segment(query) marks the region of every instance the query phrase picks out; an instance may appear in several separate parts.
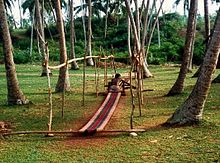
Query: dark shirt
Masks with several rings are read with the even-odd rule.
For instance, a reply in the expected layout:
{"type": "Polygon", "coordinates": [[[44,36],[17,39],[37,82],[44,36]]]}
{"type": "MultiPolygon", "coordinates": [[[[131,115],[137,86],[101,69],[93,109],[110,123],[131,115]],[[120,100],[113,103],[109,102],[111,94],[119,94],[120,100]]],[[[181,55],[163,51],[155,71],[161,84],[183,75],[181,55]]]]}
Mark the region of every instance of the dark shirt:
{"type": "Polygon", "coordinates": [[[112,85],[114,85],[118,86],[121,80],[120,78],[115,78],[113,79],[112,80],[112,85]]]}

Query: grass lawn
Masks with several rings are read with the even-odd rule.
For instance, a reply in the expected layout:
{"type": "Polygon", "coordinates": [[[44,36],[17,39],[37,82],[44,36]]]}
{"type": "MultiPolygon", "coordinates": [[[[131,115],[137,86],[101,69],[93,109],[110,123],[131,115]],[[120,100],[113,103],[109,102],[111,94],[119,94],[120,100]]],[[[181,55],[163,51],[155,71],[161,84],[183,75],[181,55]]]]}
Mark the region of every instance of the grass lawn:
{"type": "MultiPolygon", "coordinates": [[[[46,137],[43,135],[18,135],[5,137],[0,139],[0,162],[8,163],[13,162],[19,163],[32,162],[97,162],[220,162],[220,156],[220,84],[212,84],[208,98],[205,107],[203,117],[204,119],[199,126],[193,126],[177,128],[170,128],[160,127],[159,125],[167,120],[179,105],[186,99],[196,82],[196,78],[191,78],[192,74],[187,75],[184,94],[173,97],[163,97],[169,90],[176,79],[180,68],[171,66],[150,66],[151,73],[156,77],[144,80],[144,89],[154,89],[154,91],[148,91],[144,92],[144,104],[142,110],[142,117],[139,117],[138,106],[136,106],[134,124],[134,128],[145,128],[147,131],[143,133],[138,133],[138,137],[132,137],[127,133],[100,133],[93,136],[88,136],[56,135],[53,137],[46,137]]],[[[49,110],[47,88],[47,79],[44,77],[40,77],[41,69],[40,65],[17,65],[17,70],[19,82],[23,92],[32,103],[26,106],[6,106],[7,93],[4,65],[0,65],[0,121],[8,121],[12,123],[13,127],[12,131],[24,131],[31,130],[36,131],[43,130],[47,130],[49,110]]],[[[61,112],[62,94],[53,93],[53,124],[52,128],[57,131],[68,130],[77,131],[92,116],[105,97],[101,95],[96,98],[94,76],[90,75],[95,73],[93,68],[87,68],[85,106],[82,106],[82,70],[74,71],[69,70],[71,83],[71,92],[66,92],[65,99],[64,117],[62,119],[61,112]]],[[[112,118],[106,128],[106,130],[121,130],[130,128],[130,97],[128,89],[127,96],[122,96],[118,106],[112,118]]],[[[52,88],[55,88],[57,80],[58,71],[53,71],[53,75],[51,79],[52,88]]],[[[103,76],[101,76],[99,89],[102,93],[105,89],[103,85],[103,76]]],[[[116,70],[124,75],[129,69],[121,68],[116,70]]],[[[220,73],[218,69],[213,77],[220,73]]],[[[109,77],[113,71],[109,69],[109,77]]],[[[103,73],[103,68],[99,73],[103,73]]]]}

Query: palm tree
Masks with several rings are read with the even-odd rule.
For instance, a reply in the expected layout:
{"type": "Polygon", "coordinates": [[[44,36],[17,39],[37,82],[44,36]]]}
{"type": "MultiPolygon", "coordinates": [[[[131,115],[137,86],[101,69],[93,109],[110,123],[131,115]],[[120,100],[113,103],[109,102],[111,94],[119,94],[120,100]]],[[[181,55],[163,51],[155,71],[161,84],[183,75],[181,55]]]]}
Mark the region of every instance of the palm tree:
{"type": "Polygon", "coordinates": [[[13,13],[12,8],[14,5],[14,0],[4,0],[4,4],[5,8],[7,17],[9,14],[10,16],[11,21],[8,21],[9,25],[15,27],[13,28],[17,29],[17,22],[15,20],[13,13]]]}
{"type": "MultiPolygon", "coordinates": [[[[204,20],[205,24],[204,22],[205,26],[205,36],[204,36],[206,48],[207,49],[209,41],[210,35],[210,24],[209,13],[208,0],[204,0],[204,20]]],[[[198,77],[199,73],[200,73],[201,67],[203,65],[201,65],[194,75],[191,77],[198,77]]]]}
{"type": "MultiPolygon", "coordinates": [[[[22,6],[24,14],[28,9],[31,16],[33,13],[35,4],[35,0],[26,0],[22,3],[21,7],[22,6]]],[[[43,0],[39,0],[39,2],[41,5],[43,1],[44,1],[44,6],[45,10],[49,15],[52,12],[53,15],[55,16],[53,12],[53,10],[55,7],[55,1],[53,0],[43,0]]],[[[65,0],[61,0],[62,6],[62,7],[66,9],[67,8],[67,4],[65,0]]]]}
{"type": "MultiPolygon", "coordinates": [[[[65,39],[64,26],[62,16],[61,5],[60,0],[55,0],[55,6],[57,21],[57,26],[59,33],[60,53],[60,63],[66,63],[67,61],[66,41],[65,39]]],[[[59,72],[59,76],[58,81],[56,85],[56,92],[63,92],[65,89],[65,91],[69,91],[70,89],[70,85],[68,69],[65,65],[64,67],[60,68],[59,72]]]]}
{"type": "MultiPolygon", "coordinates": [[[[91,45],[92,29],[92,24],[91,26],[92,20],[92,4],[91,0],[88,0],[88,14],[89,12],[88,21],[88,34],[87,39],[88,37],[87,48],[87,54],[88,56],[92,56],[92,49],[91,45]]],[[[94,63],[92,58],[89,58],[87,61],[87,65],[92,66],[94,66],[94,63]]]]}
{"type": "Polygon", "coordinates": [[[2,35],[3,43],[3,49],[5,66],[6,72],[7,84],[8,94],[8,98],[7,100],[9,105],[23,104],[27,104],[28,102],[28,101],[21,90],[19,86],[18,80],[17,77],[16,70],[13,58],[12,48],[12,44],[8,26],[7,21],[4,3],[3,0],[0,0],[0,31],[2,35]]]}
{"type": "Polygon", "coordinates": [[[204,107],[209,90],[211,83],[211,79],[212,75],[215,70],[220,50],[220,19],[220,9],[219,9],[214,30],[214,32],[211,39],[210,38],[210,43],[205,55],[204,61],[202,66],[200,75],[191,93],[184,103],[179,107],[177,109],[172,116],[167,121],[164,125],[186,125],[198,123],[202,118],[204,107]]]}
{"type": "Polygon", "coordinates": [[[108,14],[109,4],[109,0],[106,0],[106,9],[105,22],[105,27],[104,34],[104,38],[106,38],[107,34],[108,20],[108,14]]]}
{"type": "Polygon", "coordinates": [[[204,15],[205,29],[205,40],[207,40],[206,43],[206,48],[207,48],[210,35],[210,24],[209,13],[208,0],[204,0],[204,15]]]}
{"type": "MultiPolygon", "coordinates": [[[[75,42],[75,37],[74,33],[75,35],[74,20],[74,11],[73,0],[69,0],[70,12],[70,56],[71,58],[75,58],[75,46],[74,48],[75,42]]],[[[80,69],[79,68],[79,67],[76,61],[75,61],[71,63],[71,69],[76,70],[80,69]]]]}
{"type": "Polygon", "coordinates": [[[186,77],[186,75],[188,71],[188,67],[187,67],[190,61],[190,55],[194,41],[195,34],[196,28],[196,19],[198,3],[198,0],[191,0],[190,5],[189,15],[188,20],[187,30],[185,44],[183,58],[179,74],[177,79],[173,86],[167,95],[170,96],[182,93],[184,86],[184,81],[186,77]]]}
{"type": "Polygon", "coordinates": [[[43,22],[44,18],[43,19],[42,14],[43,10],[40,3],[39,4],[39,0],[35,0],[35,9],[36,21],[37,31],[37,35],[39,42],[40,50],[39,50],[41,55],[42,54],[44,58],[43,57],[42,64],[42,72],[41,76],[47,76],[47,71],[50,71],[48,72],[51,76],[51,71],[46,69],[45,62],[47,56],[46,56],[47,54],[45,52],[45,39],[43,22]]]}

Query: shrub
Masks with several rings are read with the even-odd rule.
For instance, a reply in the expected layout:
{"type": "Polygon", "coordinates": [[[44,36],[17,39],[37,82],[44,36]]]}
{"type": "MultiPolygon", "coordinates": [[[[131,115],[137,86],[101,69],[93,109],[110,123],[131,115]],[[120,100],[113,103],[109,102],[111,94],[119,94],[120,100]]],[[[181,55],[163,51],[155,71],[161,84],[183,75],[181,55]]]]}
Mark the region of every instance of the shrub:
{"type": "Polygon", "coordinates": [[[19,39],[19,41],[17,40],[13,41],[13,46],[20,49],[21,50],[28,50],[26,49],[30,48],[30,39],[24,38],[26,39],[19,39]]]}
{"type": "Polygon", "coordinates": [[[158,47],[158,45],[152,45],[150,48],[149,54],[148,57],[149,55],[148,61],[149,59],[149,63],[152,62],[154,62],[158,64],[158,63],[163,62],[170,61],[174,62],[175,61],[179,61],[180,57],[178,51],[180,47],[171,43],[172,42],[163,42],[161,46],[162,47],[158,47]]]}
{"type": "Polygon", "coordinates": [[[22,64],[27,63],[32,60],[30,58],[29,50],[24,51],[26,50],[15,50],[14,53],[14,62],[17,64],[22,64]]]}

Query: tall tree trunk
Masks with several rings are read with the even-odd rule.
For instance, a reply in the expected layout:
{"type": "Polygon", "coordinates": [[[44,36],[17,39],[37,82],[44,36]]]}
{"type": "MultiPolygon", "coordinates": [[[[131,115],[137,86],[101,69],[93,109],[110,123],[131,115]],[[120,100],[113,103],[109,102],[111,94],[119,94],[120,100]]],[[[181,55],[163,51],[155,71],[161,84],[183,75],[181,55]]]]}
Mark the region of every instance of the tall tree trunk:
{"type": "Polygon", "coordinates": [[[140,17],[139,10],[138,0],[134,0],[136,15],[136,27],[139,40],[140,40],[140,18],[139,15],[140,17]]]}
{"type": "Polygon", "coordinates": [[[9,105],[23,104],[27,104],[28,102],[28,101],[25,97],[20,88],[19,85],[17,77],[16,70],[13,58],[12,47],[12,43],[9,31],[5,9],[4,2],[3,0],[0,0],[0,31],[2,36],[3,44],[3,50],[5,67],[6,71],[7,87],[8,92],[7,99],[9,105]]]}
{"type": "MultiPolygon", "coordinates": [[[[88,22],[88,37],[87,52],[88,56],[92,56],[92,49],[91,44],[92,30],[91,24],[92,16],[92,9],[91,0],[88,0],[88,6],[89,10],[87,11],[89,11],[88,22]]],[[[87,65],[90,66],[94,66],[94,63],[92,58],[91,58],[87,60],[87,65]]]]}
{"type": "Polygon", "coordinates": [[[197,14],[198,0],[191,0],[189,13],[187,29],[185,45],[184,50],[183,59],[182,57],[182,62],[179,74],[177,79],[175,83],[167,95],[170,96],[182,93],[184,86],[184,81],[186,77],[186,75],[188,71],[188,67],[187,67],[189,63],[190,55],[193,44],[193,40],[195,33],[196,16],[197,14]]]}
{"type": "MultiPolygon", "coordinates": [[[[57,26],[59,33],[60,37],[59,35],[60,52],[60,63],[66,63],[67,61],[66,41],[65,39],[64,26],[62,17],[61,4],[60,0],[56,0],[55,2],[55,6],[57,21],[57,26]]],[[[66,66],[60,68],[59,72],[59,76],[58,81],[56,85],[56,92],[63,92],[65,89],[65,91],[69,91],[70,90],[70,86],[69,75],[68,70],[66,66]]]]}
{"type": "Polygon", "coordinates": [[[203,66],[201,68],[201,73],[198,79],[192,92],[189,96],[187,100],[175,111],[171,118],[169,118],[165,124],[168,125],[186,125],[193,124],[199,122],[202,118],[204,107],[209,90],[211,83],[211,79],[212,75],[215,70],[220,50],[220,9],[219,9],[213,35],[210,41],[210,43],[204,58],[203,66]]]}
{"type": "MultiPolygon", "coordinates": [[[[74,59],[75,57],[75,36],[74,32],[75,34],[74,19],[74,11],[73,0],[69,0],[70,10],[70,55],[71,59],[74,59]]],[[[71,69],[74,70],[78,70],[79,68],[79,67],[76,61],[75,61],[71,63],[71,69]]]]}
{"type": "Polygon", "coordinates": [[[107,32],[108,22],[108,12],[109,4],[109,0],[106,0],[106,4],[107,2],[106,7],[106,12],[105,21],[105,25],[104,38],[108,37],[107,36],[107,32]]]}
{"type": "MultiPolygon", "coordinates": [[[[193,68],[193,56],[194,50],[195,36],[196,33],[197,32],[195,32],[192,40],[191,50],[190,51],[189,62],[187,66],[187,72],[191,73],[193,68]]],[[[194,27],[195,30],[196,31],[196,23],[194,27]]]]}
{"type": "Polygon", "coordinates": [[[147,0],[147,4],[144,10],[145,14],[144,19],[144,23],[142,36],[141,45],[143,54],[145,54],[145,44],[147,35],[148,25],[148,20],[149,14],[148,13],[150,2],[150,0],[147,0]]]}
{"type": "MultiPolygon", "coordinates": [[[[160,6],[157,12],[157,14],[151,30],[150,35],[147,41],[147,46],[145,54],[145,60],[143,68],[144,66],[144,77],[146,78],[151,77],[153,76],[147,68],[148,64],[147,63],[147,58],[149,50],[151,43],[151,42],[153,35],[157,22],[159,15],[160,12],[162,8],[163,4],[165,0],[162,0],[161,4],[160,2],[160,6]]],[[[153,4],[152,5],[152,9],[157,7],[154,6],[156,5],[156,1],[154,0],[153,4]]],[[[147,30],[149,28],[150,20],[149,21],[147,26],[147,30]]],[[[151,15],[150,18],[152,15],[151,13],[151,15]]]]}
{"type": "MultiPolygon", "coordinates": [[[[141,45],[138,35],[138,33],[134,19],[131,11],[130,4],[128,1],[129,0],[125,0],[125,2],[129,18],[130,18],[131,25],[134,38],[134,45],[136,45],[136,50],[139,54],[140,56],[141,54],[141,58],[145,57],[142,55],[144,55],[142,51],[141,52],[142,47],[141,49],[141,45]]],[[[148,77],[153,76],[150,72],[147,67],[147,64],[143,61],[145,60],[141,59],[141,62],[144,62],[139,64],[141,64],[143,69],[143,73],[144,77],[148,77]]]]}
{"type": "MultiPolygon", "coordinates": [[[[156,21],[157,25],[156,23],[157,27],[157,31],[158,41],[158,47],[162,46],[161,45],[160,36],[160,25],[158,17],[156,17],[156,21]]],[[[157,14],[157,8],[155,4],[155,14],[157,14]]],[[[160,3],[162,3],[161,1],[160,3]]],[[[162,5],[160,6],[162,7],[162,5]]],[[[162,10],[162,8],[160,9],[162,10]]]]}
{"type": "MultiPolygon", "coordinates": [[[[41,76],[47,76],[47,70],[45,64],[46,55],[45,50],[45,38],[44,31],[43,20],[41,12],[41,8],[42,8],[39,2],[39,0],[35,0],[35,9],[36,19],[37,35],[39,42],[39,47],[40,47],[39,51],[42,56],[43,56],[42,61],[42,71],[41,76]]],[[[51,76],[51,72],[49,69],[49,73],[51,76]]]]}
{"type": "MultiPolygon", "coordinates": [[[[205,40],[205,44],[206,48],[205,49],[207,50],[209,42],[210,34],[210,24],[209,13],[208,0],[204,0],[204,14],[205,34],[204,38],[205,40]]],[[[192,77],[198,77],[201,69],[202,63],[199,68],[196,72],[192,77]]]]}
{"type": "Polygon", "coordinates": [[[204,0],[204,12],[205,26],[205,40],[207,40],[206,43],[206,50],[208,47],[209,40],[210,34],[210,26],[209,11],[208,0],[204,0]]]}
{"type": "Polygon", "coordinates": [[[82,16],[81,15],[83,28],[84,40],[84,52],[87,56],[86,52],[87,53],[86,49],[87,51],[87,38],[86,27],[85,20],[86,12],[84,6],[84,0],[81,0],[81,4],[82,16]]]}
{"type": "Polygon", "coordinates": [[[128,49],[128,53],[130,58],[132,58],[131,44],[131,25],[129,16],[127,16],[127,23],[128,21],[127,25],[128,39],[127,37],[128,49]]]}

